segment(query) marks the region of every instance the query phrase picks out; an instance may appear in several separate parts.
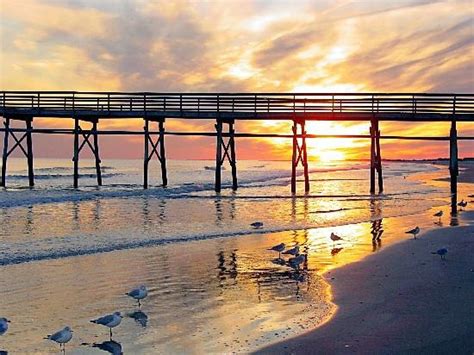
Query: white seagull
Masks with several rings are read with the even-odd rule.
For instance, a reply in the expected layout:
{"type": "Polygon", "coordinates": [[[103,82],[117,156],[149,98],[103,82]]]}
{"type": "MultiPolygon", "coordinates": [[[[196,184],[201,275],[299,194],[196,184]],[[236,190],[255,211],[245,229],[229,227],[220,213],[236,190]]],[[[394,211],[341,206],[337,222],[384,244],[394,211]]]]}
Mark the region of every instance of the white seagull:
{"type": "Polygon", "coordinates": [[[0,335],[3,335],[7,332],[9,325],[7,324],[11,322],[6,318],[2,317],[1,319],[0,317],[0,335]]]}
{"type": "Polygon", "coordinates": [[[407,234],[413,234],[415,240],[417,235],[420,231],[420,229],[418,226],[416,227],[415,228],[405,232],[407,234]]]}
{"type": "Polygon", "coordinates": [[[72,335],[73,332],[69,326],[66,326],[66,327],[59,331],[53,334],[46,336],[44,339],[50,340],[55,342],[59,344],[60,345],[60,349],[65,349],[65,344],[69,342],[72,338],[73,334],[72,335]]]}
{"type": "Polygon", "coordinates": [[[294,256],[299,254],[299,247],[297,244],[296,246],[283,252],[283,254],[288,255],[294,255],[294,256]]]}
{"type": "Polygon", "coordinates": [[[341,240],[343,239],[339,236],[332,232],[330,236],[330,239],[334,242],[341,240]]]}
{"type": "Polygon", "coordinates": [[[117,326],[121,323],[123,317],[120,312],[115,312],[112,314],[110,314],[90,321],[93,323],[105,326],[109,328],[110,332],[110,338],[112,338],[112,328],[116,327],[117,326]]]}
{"type": "Polygon", "coordinates": [[[132,298],[138,301],[138,305],[141,306],[140,301],[146,298],[148,294],[148,291],[145,285],[141,285],[140,287],[134,289],[127,293],[125,294],[132,298]]]}
{"type": "Polygon", "coordinates": [[[284,243],[280,243],[280,244],[274,246],[267,250],[277,251],[279,254],[279,258],[281,258],[281,252],[283,252],[285,248],[285,244],[284,243]]]}
{"type": "Polygon", "coordinates": [[[442,249],[438,249],[436,252],[432,252],[432,254],[435,254],[440,255],[441,259],[443,259],[444,260],[447,253],[448,253],[448,249],[446,248],[440,248],[442,249]]]}
{"type": "Polygon", "coordinates": [[[254,222],[249,225],[255,229],[259,229],[263,228],[264,223],[259,221],[255,222],[254,222]]]}

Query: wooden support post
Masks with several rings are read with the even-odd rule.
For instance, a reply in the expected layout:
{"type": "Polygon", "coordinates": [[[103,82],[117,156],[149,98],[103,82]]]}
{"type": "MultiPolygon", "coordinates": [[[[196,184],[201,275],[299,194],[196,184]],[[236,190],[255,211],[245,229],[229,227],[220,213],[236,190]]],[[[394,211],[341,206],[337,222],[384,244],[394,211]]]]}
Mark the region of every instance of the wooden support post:
{"type": "Polygon", "coordinates": [[[376,157],[375,148],[375,137],[374,126],[374,122],[372,119],[371,123],[370,132],[371,139],[370,150],[370,192],[371,194],[375,193],[375,155],[376,157]]]}
{"type": "Polygon", "coordinates": [[[293,143],[292,148],[293,146],[292,155],[292,165],[291,186],[291,193],[294,194],[296,193],[296,168],[297,160],[296,162],[297,156],[297,149],[298,143],[296,133],[297,135],[297,124],[294,120],[292,129],[293,133],[293,143]]]}
{"type": "Polygon", "coordinates": [[[27,118],[25,122],[27,131],[25,134],[26,134],[27,147],[27,160],[28,170],[29,186],[32,187],[34,186],[34,171],[33,156],[32,135],[32,124],[33,118],[31,117],[32,118],[27,118]]]}
{"type": "Polygon", "coordinates": [[[303,160],[302,162],[304,170],[305,188],[305,193],[309,192],[310,189],[309,178],[308,162],[307,157],[306,136],[305,125],[305,121],[301,121],[302,140],[303,160]]]}
{"type": "Polygon", "coordinates": [[[218,119],[216,125],[215,123],[216,133],[217,131],[216,137],[217,141],[216,148],[216,156],[215,177],[215,191],[220,193],[221,189],[221,179],[222,157],[222,121],[218,119]]]}
{"type": "Polygon", "coordinates": [[[234,135],[235,131],[234,126],[234,121],[230,121],[232,122],[229,122],[229,144],[228,142],[230,149],[230,162],[232,173],[232,188],[234,191],[237,190],[238,186],[237,177],[236,156],[235,147],[235,137],[234,135]]]}
{"type": "Polygon", "coordinates": [[[309,169],[307,155],[306,135],[305,126],[305,121],[303,120],[298,121],[294,119],[293,129],[292,127],[293,135],[293,141],[292,164],[291,189],[292,194],[296,193],[296,174],[297,168],[300,162],[303,166],[305,189],[305,193],[310,192],[309,173],[309,169]],[[298,126],[301,127],[301,145],[298,139],[298,126]]]}
{"type": "Polygon", "coordinates": [[[6,185],[6,171],[7,167],[8,149],[9,138],[10,128],[10,119],[7,117],[5,117],[4,125],[5,129],[4,134],[3,153],[2,160],[2,175],[1,184],[0,186],[5,187],[6,185]]]}
{"type": "Polygon", "coordinates": [[[144,180],[143,185],[144,189],[148,189],[148,173],[149,153],[148,149],[149,143],[149,122],[145,117],[144,122],[145,120],[144,129],[144,180]]]}
{"type": "Polygon", "coordinates": [[[379,193],[383,192],[383,183],[382,166],[381,157],[380,140],[380,136],[379,123],[377,119],[373,118],[371,121],[370,134],[371,140],[370,151],[371,149],[370,168],[370,193],[375,193],[375,176],[377,172],[378,178],[378,185],[379,193]]]}
{"type": "Polygon", "coordinates": [[[379,122],[377,119],[375,122],[376,125],[375,130],[375,154],[377,158],[377,163],[375,167],[377,169],[377,173],[379,181],[379,193],[383,193],[383,185],[382,164],[382,157],[380,154],[380,135],[379,122]]]}
{"type": "Polygon", "coordinates": [[[167,178],[166,157],[165,152],[165,136],[164,119],[163,119],[159,121],[159,130],[160,152],[160,156],[159,158],[161,166],[162,180],[162,184],[165,188],[166,187],[168,183],[167,178]]]}
{"type": "Polygon", "coordinates": [[[453,215],[456,215],[457,211],[457,180],[459,172],[458,161],[457,131],[455,118],[454,117],[451,123],[450,138],[450,162],[449,166],[450,176],[450,185],[452,197],[452,202],[451,206],[453,215]]]}
{"type": "Polygon", "coordinates": [[[101,163],[99,152],[98,137],[97,129],[98,119],[92,122],[93,126],[92,128],[93,136],[94,147],[93,152],[95,159],[97,182],[99,186],[102,186],[102,179],[100,163],[101,163]]]}
{"type": "Polygon", "coordinates": [[[74,118],[75,122],[74,131],[74,144],[73,151],[74,149],[73,156],[73,182],[74,188],[78,188],[78,177],[79,179],[78,173],[79,151],[79,120],[78,118],[74,118]]]}

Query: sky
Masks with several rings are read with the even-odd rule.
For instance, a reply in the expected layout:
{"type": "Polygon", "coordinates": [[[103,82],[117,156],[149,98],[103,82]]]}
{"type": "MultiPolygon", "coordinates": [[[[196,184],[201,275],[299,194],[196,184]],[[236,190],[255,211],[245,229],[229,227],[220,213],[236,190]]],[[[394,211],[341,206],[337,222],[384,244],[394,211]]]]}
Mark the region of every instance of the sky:
{"type": "MultiPolygon", "coordinates": [[[[149,0],[0,0],[0,90],[64,90],[188,92],[421,92],[474,93],[474,1],[442,1],[408,0],[399,1],[291,0],[154,1],[149,0]]],[[[314,160],[365,159],[369,157],[368,140],[315,139],[309,141],[309,157],[314,160]]],[[[237,143],[237,159],[289,159],[291,155],[291,140],[239,139],[237,143]]],[[[382,158],[434,158],[448,155],[448,143],[383,141],[382,158]]],[[[179,159],[202,159],[215,157],[215,140],[208,138],[167,137],[167,157],[179,159]]],[[[139,137],[102,138],[101,151],[104,158],[141,158],[143,154],[143,139],[139,137]]],[[[402,124],[393,122],[381,124],[382,134],[447,136],[450,129],[447,124],[402,124]]],[[[48,137],[34,136],[36,157],[72,157],[72,137],[48,137]]],[[[368,124],[317,122],[308,125],[308,133],[368,134],[368,124]]],[[[237,131],[291,133],[290,123],[237,122],[237,131]]],[[[188,122],[181,120],[167,120],[166,129],[189,131],[213,130],[213,121],[188,122]]],[[[124,128],[141,129],[143,121],[101,121],[99,129],[124,128]]],[[[35,119],[34,127],[71,127],[71,120],[35,119]]],[[[460,143],[460,156],[474,156],[473,141],[460,143]]],[[[474,136],[474,124],[459,125],[460,134],[474,136]]]]}

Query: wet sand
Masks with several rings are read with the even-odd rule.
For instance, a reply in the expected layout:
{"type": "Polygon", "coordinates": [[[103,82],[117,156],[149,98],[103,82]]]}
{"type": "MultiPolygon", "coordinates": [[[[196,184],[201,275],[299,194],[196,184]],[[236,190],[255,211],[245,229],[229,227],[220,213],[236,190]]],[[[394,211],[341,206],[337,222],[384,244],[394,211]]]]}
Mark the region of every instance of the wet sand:
{"type": "MultiPolygon", "coordinates": [[[[417,294],[440,292],[451,313],[438,315],[437,304],[428,309],[450,326],[449,331],[456,332],[452,322],[463,317],[450,310],[454,303],[470,306],[465,296],[473,290],[461,283],[462,295],[455,299],[460,292],[446,292],[453,289],[452,283],[463,275],[460,271],[466,255],[472,257],[472,244],[456,245],[473,233],[464,220],[450,217],[448,205],[440,199],[439,206],[423,212],[404,216],[383,218],[384,199],[373,199],[367,207],[371,222],[204,240],[41,261],[0,267],[0,314],[12,319],[11,329],[1,340],[0,349],[16,353],[54,353],[59,348],[42,338],[48,333],[67,325],[75,329],[74,338],[68,345],[68,354],[102,354],[100,346],[115,346],[125,353],[141,354],[160,353],[211,353],[248,352],[281,342],[263,351],[324,352],[354,350],[377,349],[379,337],[406,343],[399,329],[385,328],[388,323],[409,328],[419,321],[410,307],[423,310],[428,297],[410,299],[417,294]],[[267,249],[281,241],[291,246],[298,243],[308,259],[299,272],[273,262],[278,255],[267,249]],[[127,316],[114,332],[115,344],[108,344],[107,330],[89,323],[90,319],[119,310],[127,316]],[[442,236],[457,236],[442,243],[426,244],[433,239],[428,232],[415,242],[403,232],[417,224],[425,231],[432,229],[442,236]],[[140,310],[123,293],[144,282],[151,292],[140,310]],[[447,261],[441,263],[438,257],[428,253],[440,246],[447,246],[450,250],[447,261]],[[324,339],[314,335],[334,325],[341,325],[324,339]],[[332,231],[344,238],[340,243],[332,243],[329,236],[332,231]],[[431,216],[439,209],[445,211],[441,223],[431,216]],[[418,288],[422,277],[429,281],[427,290],[418,288]],[[396,319],[404,320],[403,315],[410,314],[410,322],[396,323],[396,319]],[[403,255],[393,251],[403,247],[403,255]],[[456,274],[453,279],[444,280],[452,273],[456,274]],[[438,268],[441,274],[430,274],[438,268]],[[340,338],[342,333],[352,338],[340,338]],[[366,330],[363,338],[358,332],[366,330]]],[[[433,319],[425,312],[426,318],[420,322],[427,337],[436,332],[427,326],[433,319]]],[[[302,218],[309,218],[311,210],[307,200],[300,200],[302,218]]],[[[459,188],[464,198],[473,191],[463,183],[459,188]]],[[[431,352],[425,343],[414,343],[413,348],[424,347],[431,352]]],[[[414,200],[400,200],[400,204],[412,203],[414,200]]],[[[447,184],[438,180],[436,184],[447,184]]]]}
{"type": "Polygon", "coordinates": [[[391,354],[395,353],[440,354],[472,354],[474,350],[474,245],[474,212],[462,212],[462,217],[471,225],[436,229],[423,234],[416,240],[411,240],[391,246],[380,253],[371,255],[363,260],[328,272],[324,276],[330,281],[334,303],[338,305],[338,309],[333,319],[315,330],[287,341],[261,349],[258,353],[344,354],[351,353],[391,354]],[[449,251],[445,261],[429,252],[445,246],[449,251]]]}

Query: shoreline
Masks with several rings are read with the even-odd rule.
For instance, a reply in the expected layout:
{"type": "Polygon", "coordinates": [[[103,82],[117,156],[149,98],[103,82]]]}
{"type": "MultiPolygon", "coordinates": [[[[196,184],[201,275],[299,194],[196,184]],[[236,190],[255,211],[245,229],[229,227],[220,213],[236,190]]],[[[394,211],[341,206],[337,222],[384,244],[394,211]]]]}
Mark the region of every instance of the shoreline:
{"type": "Polygon", "coordinates": [[[472,258],[474,251],[474,212],[462,212],[462,219],[468,224],[463,226],[434,229],[420,235],[419,239],[393,244],[380,253],[369,255],[361,260],[324,273],[323,277],[330,283],[333,296],[331,300],[337,307],[334,317],[317,328],[294,338],[258,349],[255,353],[259,354],[282,353],[321,353],[406,353],[441,354],[447,353],[470,354],[474,351],[474,301],[472,297],[474,293],[474,265],[472,258]],[[447,247],[449,251],[446,262],[441,260],[430,252],[441,247],[447,247]]]}

